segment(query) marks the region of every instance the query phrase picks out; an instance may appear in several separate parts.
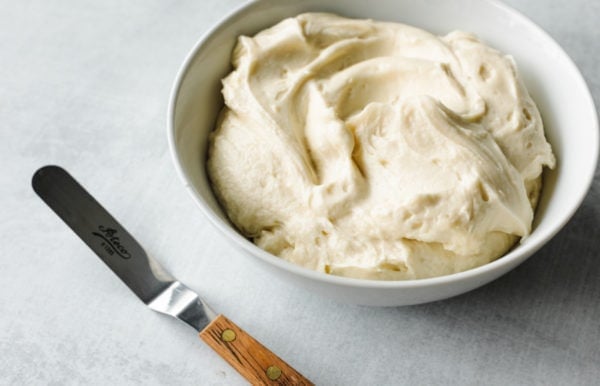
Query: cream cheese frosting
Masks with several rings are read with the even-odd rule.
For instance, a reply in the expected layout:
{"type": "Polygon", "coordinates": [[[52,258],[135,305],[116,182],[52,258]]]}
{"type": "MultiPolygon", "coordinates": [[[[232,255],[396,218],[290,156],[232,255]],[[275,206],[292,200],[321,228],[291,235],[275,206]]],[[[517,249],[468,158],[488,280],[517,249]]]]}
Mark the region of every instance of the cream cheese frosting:
{"type": "Polygon", "coordinates": [[[472,34],[456,31],[441,37],[408,25],[345,18],[330,14],[308,13],[287,19],[253,37],[241,36],[231,58],[234,69],[223,81],[224,109],[210,140],[207,168],[216,195],[234,225],[261,248],[298,265],[334,275],[385,280],[417,279],[450,274],[486,264],[504,254],[519,240],[530,233],[544,166],[554,168],[555,160],[544,134],[541,116],[518,75],[513,59],[486,45],[472,34]]]}

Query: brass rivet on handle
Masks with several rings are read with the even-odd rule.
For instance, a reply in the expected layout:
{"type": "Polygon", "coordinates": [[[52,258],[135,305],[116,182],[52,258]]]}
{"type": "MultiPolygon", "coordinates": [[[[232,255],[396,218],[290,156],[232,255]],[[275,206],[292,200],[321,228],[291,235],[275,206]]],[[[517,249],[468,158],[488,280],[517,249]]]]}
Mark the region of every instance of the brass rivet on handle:
{"type": "Polygon", "coordinates": [[[236,339],[236,335],[234,331],[230,329],[225,329],[222,333],[221,335],[221,339],[226,342],[230,342],[235,340],[236,339]]]}
{"type": "Polygon", "coordinates": [[[282,373],[281,369],[276,366],[271,366],[267,368],[266,373],[267,377],[271,380],[276,380],[280,377],[282,373]]]}

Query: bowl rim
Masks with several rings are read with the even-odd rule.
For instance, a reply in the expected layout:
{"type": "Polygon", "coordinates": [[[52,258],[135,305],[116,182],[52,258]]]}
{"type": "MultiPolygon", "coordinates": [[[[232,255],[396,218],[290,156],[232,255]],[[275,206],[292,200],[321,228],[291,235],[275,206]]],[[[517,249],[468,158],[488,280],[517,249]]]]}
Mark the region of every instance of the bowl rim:
{"type": "Polygon", "coordinates": [[[240,234],[213,212],[193,186],[185,173],[182,161],[177,150],[175,134],[175,111],[182,83],[195,57],[212,35],[226,26],[228,22],[261,2],[252,0],[242,4],[232,10],[210,27],[198,40],[186,56],[178,71],[170,93],[167,114],[167,138],[170,155],[178,175],[187,190],[204,214],[215,227],[244,250],[265,263],[313,281],[340,286],[377,289],[411,289],[431,287],[466,281],[491,274],[495,271],[503,273],[521,260],[525,260],[539,249],[565,226],[581,205],[592,184],[598,162],[600,145],[598,115],[591,92],[579,69],[571,58],[551,36],[535,23],[519,11],[497,0],[482,0],[492,6],[499,8],[539,34],[556,50],[562,54],[584,93],[583,97],[587,99],[594,113],[591,125],[593,129],[593,167],[585,178],[584,189],[580,190],[571,207],[564,211],[560,219],[549,227],[536,243],[522,245],[517,251],[512,250],[495,260],[480,266],[461,272],[429,278],[390,281],[370,279],[363,279],[330,275],[300,266],[278,257],[260,248],[240,234]]]}

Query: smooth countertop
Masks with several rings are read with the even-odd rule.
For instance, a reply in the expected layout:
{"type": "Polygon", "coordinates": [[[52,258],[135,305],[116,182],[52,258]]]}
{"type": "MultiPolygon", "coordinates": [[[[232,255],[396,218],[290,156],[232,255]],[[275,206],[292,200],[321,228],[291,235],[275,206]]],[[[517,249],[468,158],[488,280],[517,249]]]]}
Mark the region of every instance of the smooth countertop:
{"type": "MultiPolygon", "coordinates": [[[[178,180],[166,142],[166,114],[170,88],[182,60],[199,37],[215,22],[242,2],[231,0],[173,1],[0,1],[0,198],[2,205],[0,227],[0,384],[177,385],[245,385],[241,377],[197,338],[193,329],[147,309],[34,194],[29,183],[34,170],[46,164],[62,164],[172,273],[318,385],[474,384],[597,384],[600,374],[600,178],[597,174],[590,192],[574,218],[547,246],[514,271],[487,286],[450,300],[418,306],[395,308],[371,308],[340,304],[298,289],[268,275],[210,225],[178,180]]],[[[600,101],[600,29],[598,25],[600,1],[511,0],[507,2],[530,17],[559,42],[580,68],[598,105],[600,101]]]]}

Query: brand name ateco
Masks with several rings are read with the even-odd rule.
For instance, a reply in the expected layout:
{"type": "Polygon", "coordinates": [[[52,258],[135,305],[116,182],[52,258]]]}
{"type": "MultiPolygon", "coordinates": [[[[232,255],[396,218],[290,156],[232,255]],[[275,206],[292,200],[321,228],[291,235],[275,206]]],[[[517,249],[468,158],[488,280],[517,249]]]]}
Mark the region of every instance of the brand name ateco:
{"type": "Polygon", "coordinates": [[[122,258],[127,259],[131,258],[130,254],[127,250],[121,243],[116,230],[112,228],[100,225],[98,228],[99,232],[92,232],[93,235],[100,238],[102,241],[102,245],[107,253],[111,255],[116,254],[122,258]]]}

